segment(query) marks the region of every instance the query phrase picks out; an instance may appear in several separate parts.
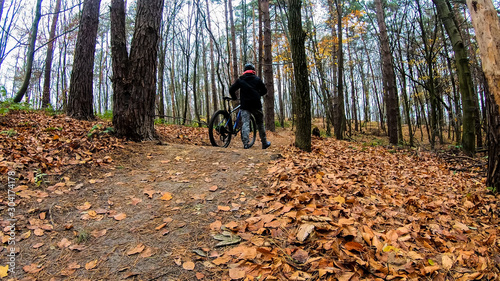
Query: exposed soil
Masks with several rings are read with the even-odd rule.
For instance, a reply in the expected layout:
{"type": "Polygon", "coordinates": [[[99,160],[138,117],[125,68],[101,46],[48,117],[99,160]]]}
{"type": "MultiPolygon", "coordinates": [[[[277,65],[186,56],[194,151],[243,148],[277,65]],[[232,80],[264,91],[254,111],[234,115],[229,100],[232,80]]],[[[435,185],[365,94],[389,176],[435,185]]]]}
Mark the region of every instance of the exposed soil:
{"type": "MultiPolygon", "coordinates": [[[[255,198],[264,194],[266,188],[261,176],[279,155],[281,147],[290,143],[292,139],[291,132],[283,131],[277,134],[268,133],[269,140],[274,144],[268,150],[261,150],[259,139],[250,150],[243,150],[239,137],[234,140],[229,148],[217,148],[204,145],[188,145],[152,142],[126,144],[123,149],[115,150],[112,164],[91,168],[76,168],[68,172],[65,184],[40,187],[39,191],[46,191],[48,196],[21,198],[18,210],[17,235],[21,237],[18,246],[15,278],[23,280],[221,280],[221,270],[208,261],[222,253],[223,249],[214,246],[219,242],[211,236],[220,231],[220,226],[249,215],[253,206],[259,203],[255,198]]],[[[7,254],[4,248],[2,255],[7,254]]]]}

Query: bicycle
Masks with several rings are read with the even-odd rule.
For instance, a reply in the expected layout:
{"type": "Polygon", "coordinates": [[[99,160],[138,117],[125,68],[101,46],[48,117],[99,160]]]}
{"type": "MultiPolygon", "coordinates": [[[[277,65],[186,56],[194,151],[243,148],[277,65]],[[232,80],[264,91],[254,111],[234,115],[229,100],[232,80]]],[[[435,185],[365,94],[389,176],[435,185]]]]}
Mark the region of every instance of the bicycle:
{"type": "MultiPolygon", "coordinates": [[[[228,109],[221,109],[214,113],[208,125],[210,142],[214,146],[227,148],[231,142],[232,136],[236,136],[241,130],[241,117],[240,104],[233,109],[231,109],[231,97],[224,97],[224,107],[228,109]]],[[[251,116],[250,127],[250,142],[248,143],[249,147],[254,145],[256,138],[256,122],[254,116],[251,116]]]]}

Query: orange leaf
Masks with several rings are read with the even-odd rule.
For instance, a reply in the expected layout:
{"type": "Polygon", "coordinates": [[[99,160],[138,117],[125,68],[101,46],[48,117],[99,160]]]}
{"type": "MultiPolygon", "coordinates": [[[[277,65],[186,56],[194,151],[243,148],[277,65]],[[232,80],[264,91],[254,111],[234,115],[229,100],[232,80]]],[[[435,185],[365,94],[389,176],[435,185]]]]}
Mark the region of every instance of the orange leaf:
{"type": "Polygon", "coordinates": [[[92,261],[91,261],[87,263],[86,262],[85,268],[86,270],[90,270],[95,268],[97,265],[98,260],[96,259],[92,261]]]}
{"type": "Polygon", "coordinates": [[[229,271],[229,275],[232,280],[235,280],[244,278],[246,275],[246,273],[244,269],[238,268],[231,268],[229,271]]]}
{"type": "Polygon", "coordinates": [[[210,229],[215,231],[220,230],[221,226],[222,226],[222,222],[218,220],[210,224],[210,229]]]}
{"type": "Polygon", "coordinates": [[[228,206],[218,206],[218,210],[223,211],[230,211],[230,207],[228,206]]]}
{"type": "Polygon", "coordinates": [[[91,205],[89,202],[85,202],[82,206],[77,206],[77,209],[81,211],[82,211],[90,209],[91,205]]]}
{"type": "Polygon", "coordinates": [[[59,248],[65,248],[71,245],[71,242],[66,238],[64,238],[57,244],[59,248]]]}
{"type": "Polygon", "coordinates": [[[209,191],[214,192],[218,189],[218,186],[216,185],[214,185],[210,187],[209,190],[209,191]]]}
{"type": "Polygon", "coordinates": [[[120,221],[126,218],[126,214],[124,213],[120,213],[116,215],[113,217],[113,218],[118,221],[120,221]]]}
{"type": "Polygon", "coordinates": [[[168,201],[172,199],[172,194],[168,192],[165,192],[160,199],[163,200],[168,201]]]}
{"type": "Polygon", "coordinates": [[[360,243],[351,241],[345,244],[345,248],[350,251],[353,250],[360,252],[363,251],[364,247],[360,243]]]}
{"type": "Polygon", "coordinates": [[[184,262],[182,266],[185,270],[194,270],[195,266],[195,264],[191,261],[186,261],[188,262],[184,262]]]}
{"type": "Polygon", "coordinates": [[[152,249],[149,247],[148,247],[139,255],[142,259],[143,258],[151,257],[153,254],[152,249]]]}
{"type": "Polygon", "coordinates": [[[132,249],[128,250],[126,254],[130,256],[131,255],[137,254],[142,252],[145,248],[145,245],[141,243],[140,242],[137,246],[132,249]]]}
{"type": "Polygon", "coordinates": [[[34,274],[39,272],[44,268],[43,266],[39,267],[39,265],[32,263],[32,264],[24,266],[23,269],[26,273],[34,274]]]}

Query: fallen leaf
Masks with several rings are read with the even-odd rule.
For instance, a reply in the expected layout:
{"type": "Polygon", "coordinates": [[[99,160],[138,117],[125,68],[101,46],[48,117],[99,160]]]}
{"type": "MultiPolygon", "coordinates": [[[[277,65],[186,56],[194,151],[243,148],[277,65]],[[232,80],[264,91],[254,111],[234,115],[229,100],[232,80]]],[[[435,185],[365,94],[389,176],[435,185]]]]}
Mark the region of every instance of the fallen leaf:
{"type": "Polygon", "coordinates": [[[147,258],[152,256],[153,254],[152,248],[148,247],[138,256],[142,258],[147,258]]]}
{"type": "Polygon", "coordinates": [[[91,232],[92,236],[95,236],[93,237],[98,238],[103,236],[107,233],[107,229],[105,229],[98,231],[99,230],[95,230],[91,232]]]}
{"type": "Polygon", "coordinates": [[[220,230],[221,226],[222,226],[222,222],[219,220],[218,220],[214,222],[209,225],[210,229],[216,231],[220,230]]]}
{"type": "Polygon", "coordinates": [[[213,192],[217,191],[218,187],[217,185],[214,185],[210,187],[209,190],[209,191],[213,192]]]}
{"type": "Polygon", "coordinates": [[[218,210],[223,211],[230,211],[231,207],[230,209],[230,206],[218,206],[218,210]]]}
{"type": "Polygon", "coordinates": [[[87,263],[86,262],[85,268],[86,270],[90,270],[95,268],[97,266],[98,260],[96,259],[92,261],[91,261],[87,263]]]}
{"type": "Polygon", "coordinates": [[[145,249],[145,245],[141,243],[139,243],[139,244],[135,246],[135,247],[131,249],[126,253],[128,256],[140,253],[145,249]]]}
{"type": "Polygon", "coordinates": [[[59,248],[65,248],[71,245],[71,242],[66,238],[64,238],[57,244],[59,248]]]}
{"type": "Polygon", "coordinates": [[[246,275],[246,271],[244,269],[238,268],[232,268],[230,269],[229,270],[229,275],[231,279],[232,280],[236,280],[244,278],[246,275]]]}
{"type": "Polygon", "coordinates": [[[77,209],[81,211],[87,210],[91,208],[92,205],[88,202],[86,202],[81,206],[77,206],[77,209]]]}
{"type": "Polygon", "coordinates": [[[5,266],[0,266],[0,278],[3,278],[8,276],[8,270],[9,266],[7,265],[5,266]]]}
{"type": "Polygon", "coordinates": [[[442,258],[442,265],[445,270],[450,270],[452,267],[454,262],[453,261],[449,256],[445,255],[443,255],[442,258]]]}
{"type": "Polygon", "coordinates": [[[191,261],[186,261],[188,262],[184,262],[182,265],[182,267],[186,270],[194,270],[195,266],[195,264],[191,261]]]}
{"type": "Polygon", "coordinates": [[[344,245],[347,250],[350,251],[354,250],[360,252],[364,250],[364,247],[360,243],[351,241],[352,242],[348,242],[344,245]]]}
{"type": "Polygon", "coordinates": [[[44,231],[42,229],[38,228],[34,230],[34,235],[38,236],[42,236],[44,235],[44,231]]]}
{"type": "Polygon", "coordinates": [[[299,228],[297,235],[297,240],[301,241],[301,242],[305,241],[310,234],[311,234],[315,227],[313,224],[302,224],[299,228]]]}
{"type": "Polygon", "coordinates": [[[120,221],[126,218],[127,217],[125,213],[120,213],[112,217],[115,219],[115,220],[120,221]]]}
{"type": "Polygon", "coordinates": [[[44,266],[40,266],[36,264],[32,263],[32,264],[24,266],[23,269],[26,273],[34,274],[40,272],[43,268],[44,270],[44,266]]]}
{"type": "Polygon", "coordinates": [[[160,198],[161,200],[168,201],[172,199],[172,194],[168,192],[165,192],[160,198]]]}

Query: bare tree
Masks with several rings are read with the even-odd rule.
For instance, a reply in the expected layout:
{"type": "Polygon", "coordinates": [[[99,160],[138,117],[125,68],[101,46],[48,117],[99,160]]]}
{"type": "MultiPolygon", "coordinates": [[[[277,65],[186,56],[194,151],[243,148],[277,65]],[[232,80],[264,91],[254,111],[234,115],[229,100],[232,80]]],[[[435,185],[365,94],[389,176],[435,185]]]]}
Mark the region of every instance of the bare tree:
{"type": "Polygon", "coordinates": [[[489,98],[489,117],[490,125],[488,138],[490,142],[489,149],[487,185],[497,191],[500,191],[500,70],[498,67],[500,64],[500,22],[492,0],[467,0],[467,5],[469,9],[474,27],[482,61],[482,67],[487,80],[491,96],[489,98]]]}
{"type": "Polygon", "coordinates": [[[154,112],[156,92],[158,47],[160,38],[160,25],[162,18],[163,0],[138,0],[134,34],[130,49],[130,55],[128,55],[126,44],[125,21],[125,4],[123,0],[111,0],[111,30],[113,73],[113,88],[114,92],[113,101],[114,108],[113,115],[113,124],[117,135],[138,141],[143,140],[150,140],[156,138],[154,127],[154,112]]]}
{"type": "Polygon", "coordinates": [[[49,34],[49,41],[47,47],[47,53],[45,63],[45,70],[43,91],[42,104],[42,108],[48,107],[50,103],[50,86],[52,67],[52,63],[54,50],[55,36],[56,28],[59,14],[61,5],[61,0],[57,0],[52,20],[51,28],[49,34]]]}
{"type": "Polygon", "coordinates": [[[269,7],[269,0],[261,0],[260,3],[263,16],[264,34],[264,77],[265,84],[268,91],[267,95],[264,96],[265,108],[265,122],[266,130],[275,131],[274,114],[275,116],[274,105],[274,80],[272,60],[272,44],[271,23],[269,7]]]}
{"type": "Polygon", "coordinates": [[[382,0],[375,0],[375,3],[377,11],[377,20],[380,31],[380,43],[382,47],[382,76],[386,108],[387,112],[387,123],[389,139],[389,142],[394,145],[398,145],[398,115],[399,117],[397,94],[396,80],[393,63],[393,56],[391,52],[387,30],[382,0]]]}
{"type": "Polygon", "coordinates": [[[36,5],[35,16],[31,28],[31,34],[29,42],[27,57],[25,69],[25,73],[23,83],[22,85],[16,94],[14,98],[14,102],[18,103],[21,101],[27,90],[30,82],[32,71],[34,57],[35,49],[36,39],[38,32],[38,27],[41,16],[41,8],[42,0],[38,0],[36,5]]]}
{"type": "Polygon", "coordinates": [[[70,88],[67,109],[67,114],[75,119],[90,120],[94,118],[93,103],[93,75],[98,26],[99,20],[100,0],[85,0],[83,6],[74,58],[73,69],[70,80],[70,88]]]}
{"type": "Polygon", "coordinates": [[[294,68],[295,82],[295,92],[293,106],[297,121],[297,125],[295,133],[295,145],[305,151],[311,151],[311,104],[309,82],[309,75],[307,67],[307,60],[305,50],[305,42],[306,34],[302,27],[302,17],[301,12],[302,0],[289,0],[288,12],[289,16],[288,27],[291,39],[290,44],[294,68]]]}

